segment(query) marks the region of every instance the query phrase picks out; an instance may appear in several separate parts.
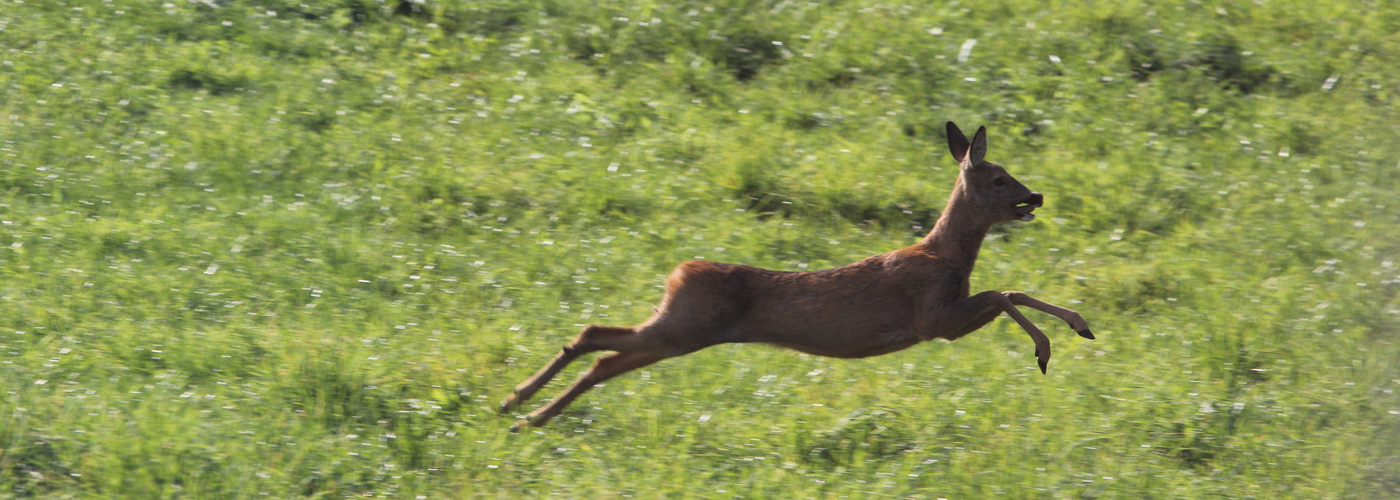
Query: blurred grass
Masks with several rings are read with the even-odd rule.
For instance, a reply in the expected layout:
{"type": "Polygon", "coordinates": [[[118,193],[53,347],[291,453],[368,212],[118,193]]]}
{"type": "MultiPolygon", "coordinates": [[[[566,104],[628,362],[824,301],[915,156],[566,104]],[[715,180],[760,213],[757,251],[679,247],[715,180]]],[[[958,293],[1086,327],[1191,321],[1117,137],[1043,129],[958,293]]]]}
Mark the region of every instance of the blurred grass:
{"type": "Polygon", "coordinates": [[[512,496],[781,497],[899,496],[1380,498],[1400,494],[1400,371],[1397,366],[1400,151],[1395,90],[1400,10],[1378,2],[990,2],[917,6],[857,2],[294,2],[6,1],[0,13],[0,283],[1,482],[8,497],[512,496]],[[1041,315],[1058,348],[1048,376],[1035,375],[1024,334],[1003,320],[955,344],[930,344],[866,361],[833,361],[757,346],[719,346],[620,378],[586,395],[545,431],[510,436],[492,405],[587,323],[630,324],[645,318],[671,265],[697,257],[789,270],[829,268],[912,243],[933,224],[956,174],[939,131],[947,119],[991,128],[991,157],[1048,199],[1036,222],[997,227],[983,249],[973,288],[1024,291],[1085,313],[1100,340],[1085,343],[1041,315]]]}

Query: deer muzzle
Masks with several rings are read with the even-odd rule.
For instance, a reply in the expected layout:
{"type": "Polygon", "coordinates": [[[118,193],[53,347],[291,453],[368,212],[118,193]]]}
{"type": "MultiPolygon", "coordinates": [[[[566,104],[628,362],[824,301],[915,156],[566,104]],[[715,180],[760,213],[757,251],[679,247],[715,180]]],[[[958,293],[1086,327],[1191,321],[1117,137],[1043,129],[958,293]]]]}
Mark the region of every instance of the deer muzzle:
{"type": "Polygon", "coordinates": [[[1019,220],[1024,221],[1032,221],[1036,216],[1031,212],[1036,208],[1043,206],[1043,195],[1033,191],[1028,198],[1015,206],[1014,209],[1019,216],[1019,220]]]}

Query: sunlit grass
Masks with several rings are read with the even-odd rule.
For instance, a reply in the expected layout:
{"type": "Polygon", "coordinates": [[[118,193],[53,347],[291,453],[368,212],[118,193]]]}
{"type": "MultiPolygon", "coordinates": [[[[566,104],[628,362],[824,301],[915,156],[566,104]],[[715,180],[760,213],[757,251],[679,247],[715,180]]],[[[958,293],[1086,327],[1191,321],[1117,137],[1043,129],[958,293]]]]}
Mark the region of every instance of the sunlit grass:
{"type": "MultiPolygon", "coordinates": [[[[1400,346],[1399,138],[1395,108],[1400,9],[1361,2],[1048,4],[1016,0],[919,6],[866,3],[332,2],[142,2],[69,0],[2,4],[0,39],[0,385],[0,496],[229,497],[771,497],[1379,498],[1400,495],[1400,346]],[[1048,376],[1038,374],[1025,333],[1001,319],[967,338],[858,361],[823,359],[756,345],[723,345],[636,371],[585,394],[549,427],[512,436],[494,404],[587,324],[631,324],[647,318],[673,265],[697,257],[788,270],[829,268],[912,243],[932,226],[956,175],[939,131],[948,119],[991,129],[991,158],[1048,199],[1035,222],[997,227],[982,249],[974,289],[1021,290],[1083,312],[1100,339],[1086,342],[1048,316],[1031,314],[1056,344],[1048,376]]],[[[539,395],[537,405],[586,365],[582,361],[539,395]]]]}

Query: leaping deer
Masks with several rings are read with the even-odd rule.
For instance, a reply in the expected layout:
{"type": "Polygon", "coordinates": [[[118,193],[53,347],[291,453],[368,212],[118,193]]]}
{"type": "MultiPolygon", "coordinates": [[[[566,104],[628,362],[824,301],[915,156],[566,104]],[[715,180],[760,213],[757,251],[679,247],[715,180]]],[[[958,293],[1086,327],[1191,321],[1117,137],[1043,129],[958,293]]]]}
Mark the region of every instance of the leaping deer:
{"type": "Polygon", "coordinates": [[[597,351],[616,351],[600,358],[559,397],[514,424],[512,433],[525,424],[543,426],[582,393],[611,377],[666,359],[724,343],[768,343],[815,355],[843,358],[859,358],[891,353],[934,338],[952,341],[973,332],[1005,312],[1031,336],[1040,369],[1044,374],[1052,352],[1048,338],[1014,306],[1026,306],[1063,319],[1082,337],[1094,339],[1085,320],[1075,311],[1044,302],[1018,291],[987,291],[969,296],[969,278],[982,242],[991,225],[1015,220],[1030,221],[1044,198],[1012,178],[1002,166],[984,160],[987,147],[985,127],[980,127],[970,142],[954,123],[947,122],[948,146],[961,171],[945,208],[930,233],[917,244],[833,269],[809,272],[779,272],[742,265],[700,261],[682,262],[666,279],[666,293],[651,319],[634,327],[588,326],[541,370],[520,384],[500,405],[503,414],[527,400],[578,356],[597,351]]]}

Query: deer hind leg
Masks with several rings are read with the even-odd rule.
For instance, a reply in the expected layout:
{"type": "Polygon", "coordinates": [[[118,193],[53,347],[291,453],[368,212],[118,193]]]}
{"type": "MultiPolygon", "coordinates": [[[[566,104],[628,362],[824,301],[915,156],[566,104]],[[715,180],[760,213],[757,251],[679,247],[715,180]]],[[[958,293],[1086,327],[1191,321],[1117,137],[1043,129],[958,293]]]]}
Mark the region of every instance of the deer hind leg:
{"type": "Polygon", "coordinates": [[[1015,305],[1023,305],[1055,316],[1063,320],[1082,337],[1089,339],[1096,339],[1088,327],[1087,323],[1080,314],[1070,309],[1041,301],[1021,292],[1015,291],[1004,292],[1008,299],[1015,305]]]}
{"type": "Polygon", "coordinates": [[[598,383],[636,368],[664,359],[689,353],[723,342],[724,336],[709,333],[725,331],[725,326],[717,323],[711,318],[676,312],[669,294],[655,315],[644,324],[629,328],[594,326],[586,327],[575,341],[568,346],[539,372],[519,385],[512,394],[503,401],[501,409],[503,414],[532,396],[569,363],[583,354],[599,351],[617,351],[601,358],[558,398],[535,411],[511,428],[514,432],[524,423],[532,423],[536,426],[544,425],[580,394],[598,383]]]}
{"type": "Polygon", "coordinates": [[[550,419],[556,416],[577,397],[595,385],[618,375],[656,362],[672,356],[667,354],[648,352],[618,352],[600,358],[563,393],[549,403],[533,412],[512,426],[511,431],[515,432],[528,423],[537,427],[545,425],[550,419]]]}
{"type": "Polygon", "coordinates": [[[535,374],[521,383],[501,403],[500,412],[504,414],[526,401],[542,388],[570,363],[585,354],[601,351],[668,353],[666,357],[682,354],[687,351],[678,351],[655,334],[657,327],[616,327],[591,325],[584,328],[575,340],[563,348],[551,361],[535,374]]]}
{"type": "Polygon", "coordinates": [[[500,412],[506,413],[516,406],[525,402],[557,375],[567,365],[582,355],[601,350],[615,350],[616,344],[627,344],[626,340],[637,335],[633,328],[591,325],[584,328],[573,342],[565,346],[551,361],[535,374],[519,384],[501,403],[500,412]]]}

